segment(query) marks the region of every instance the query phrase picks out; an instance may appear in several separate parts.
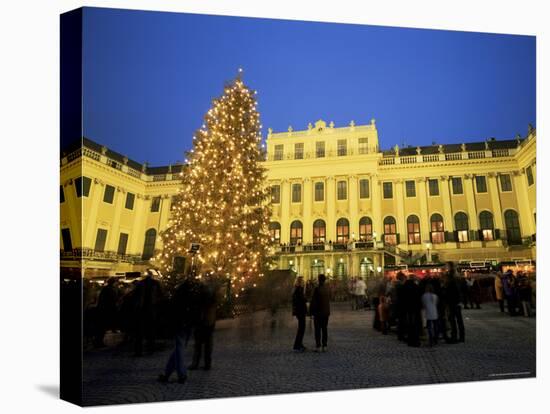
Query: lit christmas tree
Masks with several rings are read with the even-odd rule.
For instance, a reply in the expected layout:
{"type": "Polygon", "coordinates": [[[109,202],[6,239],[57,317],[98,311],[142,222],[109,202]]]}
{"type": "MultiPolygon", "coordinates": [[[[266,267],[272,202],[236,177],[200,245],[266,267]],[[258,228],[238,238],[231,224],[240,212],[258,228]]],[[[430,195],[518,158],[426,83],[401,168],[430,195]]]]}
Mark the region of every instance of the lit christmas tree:
{"type": "Polygon", "coordinates": [[[182,177],[182,187],[174,202],[171,218],[166,229],[160,236],[164,249],[155,257],[155,262],[163,271],[172,271],[174,256],[188,256],[188,251],[191,243],[200,243],[200,249],[195,258],[195,263],[201,271],[213,271],[217,276],[230,277],[236,292],[256,284],[257,278],[262,276],[270,241],[268,227],[270,212],[268,190],[264,184],[265,170],[260,163],[262,157],[259,115],[256,109],[255,91],[248,89],[241,79],[241,71],[231,84],[225,87],[224,93],[220,98],[213,100],[213,106],[207,113],[202,128],[196,132],[192,149],[188,155],[186,170],[182,177]]]}

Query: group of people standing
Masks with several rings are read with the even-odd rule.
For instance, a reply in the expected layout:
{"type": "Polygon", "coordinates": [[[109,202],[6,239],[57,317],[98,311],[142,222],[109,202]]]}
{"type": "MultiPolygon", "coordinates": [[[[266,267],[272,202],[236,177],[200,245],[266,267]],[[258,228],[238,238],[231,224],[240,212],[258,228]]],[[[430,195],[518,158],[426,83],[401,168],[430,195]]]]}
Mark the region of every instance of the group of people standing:
{"type": "Polygon", "coordinates": [[[530,280],[522,271],[518,271],[514,276],[513,270],[509,270],[504,273],[498,272],[494,284],[496,298],[499,303],[501,313],[505,313],[505,309],[504,302],[510,316],[522,315],[530,318],[533,314],[533,309],[535,294],[535,289],[536,285],[534,279],[530,280]]]}

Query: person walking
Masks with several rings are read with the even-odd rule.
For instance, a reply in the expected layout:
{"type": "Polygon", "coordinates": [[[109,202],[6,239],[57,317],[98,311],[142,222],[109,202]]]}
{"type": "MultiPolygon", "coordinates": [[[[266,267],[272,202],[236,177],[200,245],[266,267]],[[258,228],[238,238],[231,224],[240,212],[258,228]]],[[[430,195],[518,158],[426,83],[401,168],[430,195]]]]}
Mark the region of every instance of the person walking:
{"type": "Polygon", "coordinates": [[[465,329],[463,321],[460,303],[461,301],[459,288],[457,280],[455,267],[453,262],[447,262],[447,271],[445,285],[445,295],[448,313],[448,319],[451,330],[451,336],[448,343],[465,342],[465,329]]]}
{"type": "Polygon", "coordinates": [[[310,307],[310,311],[314,319],[314,326],[316,347],[315,352],[327,352],[328,336],[328,322],[330,314],[330,293],[328,288],[325,283],[326,279],[325,274],[320,274],[318,277],[318,285],[314,290],[310,307]]]}
{"type": "Polygon", "coordinates": [[[432,284],[428,283],[425,288],[425,292],[422,296],[422,305],[425,312],[425,316],[427,324],[427,328],[429,340],[429,346],[431,347],[437,343],[438,339],[438,328],[437,328],[439,316],[438,313],[438,308],[439,298],[434,292],[432,284]]]}
{"type": "Polygon", "coordinates": [[[502,277],[503,277],[501,272],[497,272],[497,273],[494,280],[494,287],[496,300],[498,301],[501,313],[504,313],[504,297],[503,286],[502,277]]]}
{"type": "Polygon", "coordinates": [[[172,319],[172,329],[174,336],[175,346],[168,359],[163,374],[159,375],[158,382],[167,383],[174,370],[178,377],[177,382],[181,384],[185,383],[187,379],[187,369],[184,359],[184,352],[191,334],[193,325],[197,317],[197,304],[199,291],[199,287],[194,278],[189,276],[179,285],[176,288],[170,304],[172,319]]]}
{"type": "Polygon", "coordinates": [[[307,304],[304,289],[304,280],[302,276],[297,276],[292,297],[292,315],[295,316],[298,322],[298,327],[294,343],[293,350],[297,352],[304,352],[306,349],[303,343],[303,339],[305,331],[305,323],[307,312],[307,304]]]}
{"type": "Polygon", "coordinates": [[[209,272],[203,276],[203,282],[200,287],[199,292],[197,321],[194,330],[194,349],[192,362],[188,369],[193,370],[198,369],[202,355],[204,355],[204,370],[210,370],[212,363],[213,341],[213,335],[215,327],[219,288],[209,272]]]}

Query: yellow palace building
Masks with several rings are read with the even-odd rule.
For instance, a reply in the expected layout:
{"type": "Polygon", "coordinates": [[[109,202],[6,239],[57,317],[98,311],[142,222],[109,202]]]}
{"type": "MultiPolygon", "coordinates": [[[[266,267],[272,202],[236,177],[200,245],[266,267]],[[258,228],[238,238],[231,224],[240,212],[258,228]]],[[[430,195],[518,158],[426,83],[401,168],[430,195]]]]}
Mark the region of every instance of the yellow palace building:
{"type": "MultiPolygon", "coordinates": [[[[270,226],[275,267],[291,269],[308,278],[323,272],[335,277],[368,275],[384,266],[439,261],[504,261],[536,258],[536,130],[530,127],[526,136],[508,140],[489,139],[485,141],[403,148],[380,151],[375,120],[366,125],[351,124],[342,128],[320,120],[303,131],[269,132],[267,136],[267,182],[271,189],[272,214],[270,226]]],[[[167,226],[173,196],[177,193],[184,167],[180,165],[153,167],[139,163],[85,138],[81,147],[66,150],[61,159],[61,267],[67,269],[84,269],[85,278],[145,269],[159,245],[158,236],[167,226]]]]}

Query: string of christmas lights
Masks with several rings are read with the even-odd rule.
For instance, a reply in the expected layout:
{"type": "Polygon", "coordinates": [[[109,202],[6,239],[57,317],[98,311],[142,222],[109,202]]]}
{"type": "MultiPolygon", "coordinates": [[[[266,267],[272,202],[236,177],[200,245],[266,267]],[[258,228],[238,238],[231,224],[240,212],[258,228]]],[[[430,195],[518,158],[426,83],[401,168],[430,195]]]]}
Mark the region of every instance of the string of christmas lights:
{"type": "Polygon", "coordinates": [[[236,79],[225,87],[223,95],[213,101],[211,109],[206,113],[203,124],[193,138],[193,148],[188,154],[187,165],[182,174],[182,185],[175,199],[167,229],[159,235],[163,247],[154,260],[156,265],[165,272],[172,272],[174,256],[187,256],[190,243],[199,243],[201,247],[194,260],[201,270],[230,278],[235,292],[254,286],[258,278],[263,276],[270,240],[268,226],[270,214],[269,191],[264,184],[265,170],[260,163],[262,159],[261,140],[261,126],[255,97],[256,92],[249,89],[241,80],[241,68],[236,79]]]}

